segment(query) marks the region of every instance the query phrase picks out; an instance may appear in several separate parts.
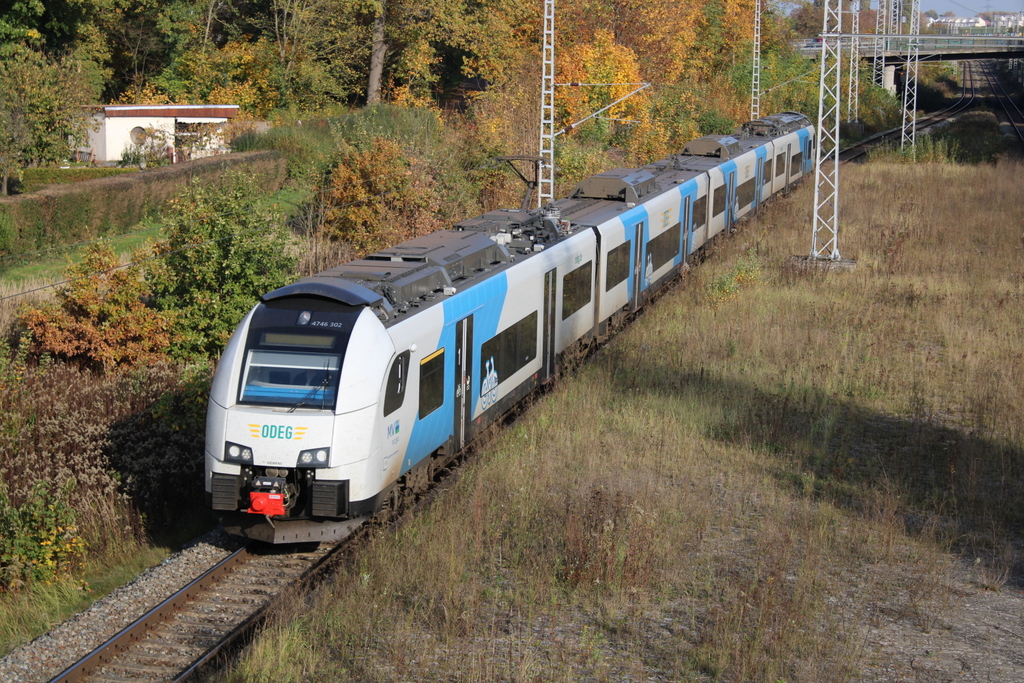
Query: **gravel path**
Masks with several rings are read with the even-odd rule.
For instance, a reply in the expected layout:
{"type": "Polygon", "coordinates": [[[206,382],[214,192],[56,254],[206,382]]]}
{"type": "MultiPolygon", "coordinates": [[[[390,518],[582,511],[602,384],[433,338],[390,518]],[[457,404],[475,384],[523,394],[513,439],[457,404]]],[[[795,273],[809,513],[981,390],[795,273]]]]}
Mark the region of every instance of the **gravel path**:
{"type": "Polygon", "coordinates": [[[0,681],[48,681],[87,654],[175,591],[197,577],[238,547],[238,540],[217,529],[199,537],[158,565],[145,571],[128,584],[116,590],[76,615],[0,660],[0,681]]]}

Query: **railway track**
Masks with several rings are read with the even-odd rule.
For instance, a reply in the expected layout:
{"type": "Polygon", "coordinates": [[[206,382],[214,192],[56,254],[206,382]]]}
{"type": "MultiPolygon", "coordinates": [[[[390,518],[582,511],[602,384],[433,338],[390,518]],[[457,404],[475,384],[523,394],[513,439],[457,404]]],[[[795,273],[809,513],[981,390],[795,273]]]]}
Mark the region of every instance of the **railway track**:
{"type": "MultiPolygon", "coordinates": [[[[916,127],[919,132],[947,121],[973,106],[977,104],[980,100],[978,81],[980,77],[978,66],[965,61],[963,73],[963,84],[959,99],[947,108],[920,118],[916,119],[916,127]]],[[[902,133],[902,127],[878,133],[856,143],[840,151],[839,155],[840,163],[862,159],[872,147],[884,142],[901,139],[902,133]]]]}
{"type": "MultiPolygon", "coordinates": [[[[228,556],[52,679],[51,683],[81,681],[100,683],[124,683],[128,681],[183,681],[189,679],[205,664],[246,635],[259,624],[275,600],[296,583],[311,581],[329,566],[329,559],[345,545],[344,541],[328,546],[300,549],[254,544],[246,545],[228,556]]],[[[367,519],[351,521],[350,535],[367,519]]]]}
{"type": "Polygon", "coordinates": [[[980,76],[985,82],[992,95],[1004,113],[1007,121],[1019,141],[1024,145],[1024,113],[1003,86],[993,68],[992,62],[979,62],[980,76]]]}

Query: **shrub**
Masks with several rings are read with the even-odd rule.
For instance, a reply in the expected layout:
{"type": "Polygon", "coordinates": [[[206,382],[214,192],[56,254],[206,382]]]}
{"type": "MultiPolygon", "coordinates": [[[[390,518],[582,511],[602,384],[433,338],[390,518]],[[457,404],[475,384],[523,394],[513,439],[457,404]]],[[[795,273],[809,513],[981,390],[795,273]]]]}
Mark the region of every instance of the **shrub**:
{"type": "Polygon", "coordinates": [[[68,575],[80,559],[85,547],[76,525],[76,513],[70,503],[70,496],[75,487],[74,480],[68,480],[53,492],[47,482],[38,482],[25,502],[16,507],[11,504],[6,486],[0,481],[0,589],[16,587],[28,580],[49,582],[60,576],[68,575]]]}
{"type": "MultiPolygon", "coordinates": [[[[175,379],[175,383],[144,409],[126,416],[111,426],[107,454],[111,465],[119,474],[122,487],[151,526],[161,527],[179,521],[203,506],[203,467],[206,407],[214,368],[207,363],[186,367],[175,379]]],[[[132,382],[148,382],[151,372],[139,372],[132,382]]]]}
{"type": "Polygon", "coordinates": [[[172,353],[183,358],[216,355],[222,350],[234,328],[262,294],[285,284],[296,260],[288,253],[287,236],[281,221],[259,206],[263,193],[255,175],[238,173],[226,176],[222,187],[212,187],[198,179],[194,180],[182,194],[170,202],[165,232],[169,237],[155,246],[157,256],[147,273],[147,279],[152,288],[154,305],[161,311],[174,311],[176,343],[172,353]]]}
{"type": "Polygon", "coordinates": [[[401,146],[391,139],[380,137],[374,139],[368,149],[349,148],[332,174],[329,196],[330,206],[326,212],[325,227],[329,236],[349,242],[360,252],[372,252],[443,227],[436,215],[440,200],[436,184],[423,160],[405,155],[401,146]]]}
{"type": "Polygon", "coordinates": [[[708,286],[706,293],[706,300],[709,305],[714,308],[728,301],[734,300],[742,287],[756,283],[761,278],[761,264],[751,250],[745,255],[739,258],[736,263],[729,271],[714,278],[708,286]]]}
{"type": "Polygon", "coordinates": [[[32,334],[34,352],[43,352],[105,370],[163,359],[172,341],[171,328],[174,315],[147,308],[142,299],[149,294],[137,265],[124,266],[110,247],[101,242],[89,246],[81,263],[70,266],[67,272],[69,283],[56,292],[57,302],[44,302],[38,308],[26,307],[21,314],[21,321],[32,334]]]}

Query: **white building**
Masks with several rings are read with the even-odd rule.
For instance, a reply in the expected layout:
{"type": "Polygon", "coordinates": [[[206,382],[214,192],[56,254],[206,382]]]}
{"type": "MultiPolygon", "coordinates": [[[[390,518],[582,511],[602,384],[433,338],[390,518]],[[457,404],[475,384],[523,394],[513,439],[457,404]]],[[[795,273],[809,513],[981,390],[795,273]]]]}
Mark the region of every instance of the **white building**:
{"type": "Polygon", "coordinates": [[[988,22],[979,16],[970,18],[950,17],[940,17],[932,21],[929,26],[941,27],[949,29],[954,33],[959,30],[964,29],[983,28],[988,26],[988,22]]]}
{"type": "Polygon", "coordinates": [[[1018,30],[1024,27],[1024,13],[1015,13],[1013,14],[998,14],[994,16],[991,25],[994,28],[1002,30],[1018,30]]]}
{"type": "Polygon", "coordinates": [[[125,152],[146,150],[150,153],[165,154],[174,161],[214,154],[221,147],[220,126],[238,114],[238,105],[101,105],[88,108],[94,124],[90,131],[88,145],[78,148],[78,158],[101,164],[121,161],[125,152]]]}

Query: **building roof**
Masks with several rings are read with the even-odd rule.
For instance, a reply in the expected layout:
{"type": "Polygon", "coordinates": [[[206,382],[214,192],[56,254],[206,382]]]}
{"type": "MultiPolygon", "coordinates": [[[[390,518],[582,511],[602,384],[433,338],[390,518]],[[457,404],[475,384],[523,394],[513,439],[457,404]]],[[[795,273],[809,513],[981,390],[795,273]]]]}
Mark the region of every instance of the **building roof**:
{"type": "Polygon", "coordinates": [[[239,105],[102,105],[96,109],[101,109],[105,117],[169,117],[178,118],[182,117],[199,118],[232,118],[238,114],[239,105]]]}

